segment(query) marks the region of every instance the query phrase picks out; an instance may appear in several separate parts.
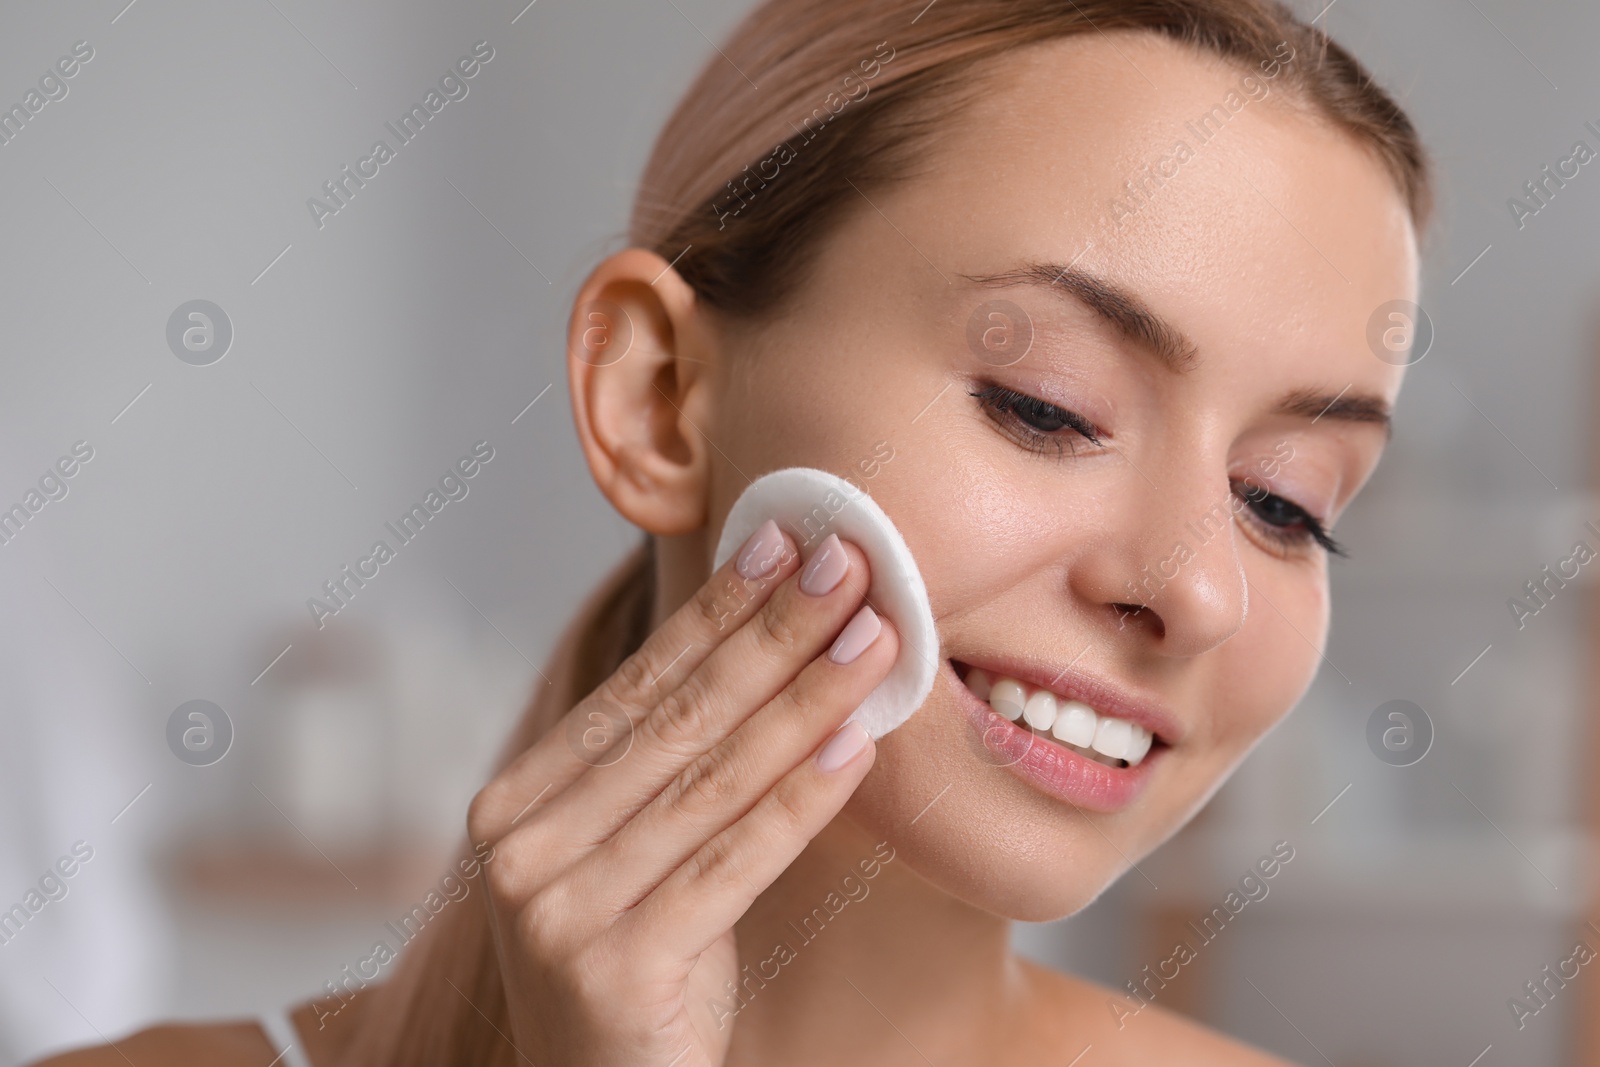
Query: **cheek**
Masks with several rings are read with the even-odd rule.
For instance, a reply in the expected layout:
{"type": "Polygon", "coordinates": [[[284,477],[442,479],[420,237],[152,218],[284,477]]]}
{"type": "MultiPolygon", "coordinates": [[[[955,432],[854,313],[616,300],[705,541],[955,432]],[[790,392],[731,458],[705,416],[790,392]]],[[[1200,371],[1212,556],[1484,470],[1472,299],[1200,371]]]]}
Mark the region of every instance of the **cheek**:
{"type": "Polygon", "coordinates": [[[913,554],[926,586],[935,620],[953,620],[997,594],[1016,580],[1006,576],[1015,570],[1016,549],[1010,542],[1003,523],[984,524],[985,509],[974,498],[955,495],[944,498],[937,510],[927,508],[927,495],[912,492],[909,483],[903,493],[876,493],[880,503],[894,519],[913,554]]]}
{"type": "MultiPolygon", "coordinates": [[[[695,420],[712,442],[706,446],[713,462],[728,467],[739,488],[768,470],[797,466],[815,467],[855,481],[877,497],[881,486],[897,478],[910,450],[909,418],[892,400],[896,394],[887,381],[859,379],[873,369],[891,376],[902,372],[841,343],[831,343],[825,334],[819,338],[783,338],[762,349],[739,353],[722,388],[715,394],[704,419],[695,420]]],[[[924,390],[911,390],[919,398],[924,390]]]]}
{"type": "Polygon", "coordinates": [[[1227,665],[1224,671],[1239,698],[1219,706],[1218,733],[1248,747],[1292,710],[1320,669],[1335,672],[1322,658],[1328,629],[1328,588],[1324,570],[1312,576],[1285,573],[1274,580],[1252,575],[1251,584],[1259,592],[1251,598],[1248,621],[1225,650],[1227,665]]]}
{"type": "Polygon", "coordinates": [[[1039,585],[1049,581],[1050,564],[1059,558],[1058,546],[1075,520],[1057,501],[1039,497],[1034,486],[995,466],[994,458],[969,441],[951,441],[948,431],[943,439],[910,439],[871,490],[874,498],[895,521],[917,561],[937,620],[953,622],[970,610],[981,610],[1021,584],[1039,585]]]}

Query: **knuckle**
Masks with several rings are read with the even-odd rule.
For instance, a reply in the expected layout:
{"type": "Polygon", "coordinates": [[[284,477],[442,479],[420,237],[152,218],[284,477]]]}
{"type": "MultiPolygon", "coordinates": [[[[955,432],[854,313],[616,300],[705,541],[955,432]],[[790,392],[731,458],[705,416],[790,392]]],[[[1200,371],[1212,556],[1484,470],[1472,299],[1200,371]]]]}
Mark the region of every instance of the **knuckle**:
{"type": "Polygon", "coordinates": [[[610,1008],[616,1001],[618,992],[627,984],[629,970],[626,958],[608,949],[603,942],[596,940],[574,949],[565,961],[566,979],[572,992],[581,1004],[610,1008]]]}
{"type": "Polygon", "coordinates": [[[791,777],[780,782],[771,792],[771,816],[778,824],[779,832],[786,836],[805,834],[811,820],[811,814],[806,803],[806,798],[799,782],[791,777]]]}
{"type": "Polygon", "coordinates": [[[647,698],[655,675],[642,649],[630,655],[616,668],[605,691],[605,695],[616,701],[624,703],[635,703],[647,698]]]}
{"type": "Polygon", "coordinates": [[[506,861],[484,874],[485,885],[492,900],[499,902],[513,901],[515,895],[513,891],[516,878],[510,868],[515,865],[506,861]]]}
{"type": "Polygon", "coordinates": [[[499,838],[502,787],[497,779],[491,781],[478,790],[469,803],[466,821],[469,840],[474,842],[499,838]]]}
{"type": "Polygon", "coordinates": [[[782,546],[759,573],[748,578],[735,574],[704,584],[693,597],[693,610],[712,624],[718,632],[726,631],[730,622],[737,622],[746,609],[758,603],[779,578],[784,568],[797,559],[798,555],[785,536],[782,546]]]}
{"type": "Polygon", "coordinates": [[[814,714],[825,710],[830,703],[825,692],[820,690],[814,677],[810,678],[803,675],[781,693],[781,699],[788,704],[790,713],[784,717],[784,721],[798,725],[806,721],[814,714]]]}
{"type": "Polygon", "coordinates": [[[670,791],[669,802],[677,806],[696,811],[713,809],[731,794],[733,773],[731,753],[714,750],[695,758],[675,779],[670,791]]]}
{"type": "Polygon", "coordinates": [[[734,848],[725,835],[718,835],[705,844],[688,862],[687,873],[692,881],[712,891],[726,889],[748,884],[738,864],[734,848]]]}
{"type": "Polygon", "coordinates": [[[516,901],[525,895],[531,880],[532,866],[528,852],[524,847],[509,852],[498,862],[484,870],[485,885],[492,900],[503,903],[516,901]]]}
{"type": "Polygon", "coordinates": [[[730,616],[736,615],[742,605],[735,582],[730,577],[719,581],[708,582],[698,589],[693,598],[692,609],[697,616],[710,622],[719,631],[724,629],[730,616]]]}
{"type": "Polygon", "coordinates": [[[705,735],[709,728],[709,715],[705,701],[694,687],[686,685],[664,696],[654,710],[645,720],[645,727],[659,745],[669,751],[677,751],[693,738],[705,735]]]}
{"type": "Polygon", "coordinates": [[[761,640],[770,652],[781,655],[793,651],[799,642],[799,633],[794,625],[775,604],[768,604],[757,616],[761,640]]]}
{"type": "Polygon", "coordinates": [[[570,947],[565,936],[565,915],[556,899],[558,894],[553,888],[548,888],[529,899],[522,907],[517,920],[519,939],[535,957],[549,964],[560,964],[569,953],[570,947]]]}

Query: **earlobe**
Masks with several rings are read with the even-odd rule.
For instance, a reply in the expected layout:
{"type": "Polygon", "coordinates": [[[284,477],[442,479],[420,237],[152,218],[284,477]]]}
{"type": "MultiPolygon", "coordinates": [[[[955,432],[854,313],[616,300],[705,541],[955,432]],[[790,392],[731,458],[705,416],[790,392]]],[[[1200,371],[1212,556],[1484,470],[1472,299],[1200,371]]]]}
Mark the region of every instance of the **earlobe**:
{"type": "Polygon", "coordinates": [[[706,523],[709,474],[707,446],[699,428],[709,421],[707,378],[700,370],[709,363],[708,331],[693,290],[658,254],[633,247],[606,258],[590,274],[576,296],[568,326],[567,363],[575,426],[596,486],[625,518],[653,535],[668,536],[691,532],[706,523]]]}

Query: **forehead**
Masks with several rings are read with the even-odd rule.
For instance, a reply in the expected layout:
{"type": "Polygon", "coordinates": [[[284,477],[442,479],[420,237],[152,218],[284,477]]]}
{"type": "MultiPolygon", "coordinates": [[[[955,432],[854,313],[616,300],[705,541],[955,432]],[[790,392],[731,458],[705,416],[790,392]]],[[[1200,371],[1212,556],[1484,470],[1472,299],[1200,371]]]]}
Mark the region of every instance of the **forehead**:
{"type": "Polygon", "coordinates": [[[1134,288],[1194,339],[1203,356],[1226,350],[1263,361],[1320,353],[1390,397],[1399,387],[1399,370],[1373,357],[1367,339],[1368,321],[1382,304],[1417,298],[1415,238],[1404,200],[1376,155],[1292,98],[1286,74],[1231,63],[1155,35],[1117,32],[1042,42],[990,60],[981,72],[985,87],[932,146],[923,176],[904,190],[911,224],[969,273],[1003,268],[1023,259],[1079,264],[1134,288]]]}

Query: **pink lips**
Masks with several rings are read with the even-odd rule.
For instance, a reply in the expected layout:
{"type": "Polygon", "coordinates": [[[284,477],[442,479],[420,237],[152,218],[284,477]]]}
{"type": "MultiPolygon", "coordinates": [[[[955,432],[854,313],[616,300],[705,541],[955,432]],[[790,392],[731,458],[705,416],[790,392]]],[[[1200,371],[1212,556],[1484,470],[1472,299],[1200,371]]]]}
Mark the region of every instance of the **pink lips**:
{"type": "Polygon", "coordinates": [[[1061,667],[1011,655],[997,655],[971,659],[957,657],[964,664],[986,670],[993,676],[1007,676],[1041,689],[1046,689],[1064,698],[1084,702],[1100,713],[1132,722],[1146,729],[1160,741],[1170,745],[1178,744],[1186,732],[1184,725],[1156,701],[1138,698],[1124,690],[1073,668],[1071,664],[1061,667]]]}
{"type": "MultiPolygon", "coordinates": [[[[1117,812],[1132,803],[1148,784],[1152,766],[1160,762],[1167,746],[1158,743],[1137,767],[1115,768],[1084,756],[1008,720],[971,692],[947,661],[941,672],[955,689],[963,710],[992,762],[1003,767],[1046,794],[1078,807],[1107,814],[1117,812]]],[[[1100,707],[1120,716],[1121,708],[1106,707],[1111,701],[1102,701],[1100,707]]],[[[1142,725],[1154,716],[1146,714],[1135,720],[1142,725]]],[[[1151,723],[1158,732],[1165,723],[1151,723]]],[[[1002,672],[1018,677],[1008,668],[1002,672]]]]}

